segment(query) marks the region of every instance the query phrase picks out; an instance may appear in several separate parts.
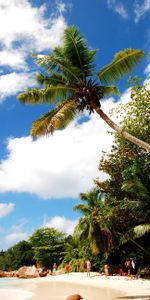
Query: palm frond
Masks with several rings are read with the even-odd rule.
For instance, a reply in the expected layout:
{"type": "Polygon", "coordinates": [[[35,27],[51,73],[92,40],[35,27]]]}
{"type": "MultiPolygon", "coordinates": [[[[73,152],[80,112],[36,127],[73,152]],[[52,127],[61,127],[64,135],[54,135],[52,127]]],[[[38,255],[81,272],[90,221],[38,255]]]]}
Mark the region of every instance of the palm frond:
{"type": "Polygon", "coordinates": [[[144,225],[139,225],[134,228],[135,236],[137,238],[139,238],[150,232],[150,224],[142,224],[144,225]]]}
{"type": "Polygon", "coordinates": [[[66,100],[68,101],[65,101],[55,109],[45,114],[39,119],[37,120],[32,124],[31,133],[32,136],[39,136],[48,133],[52,133],[57,129],[62,129],[66,126],[67,126],[69,122],[70,122],[74,119],[76,112],[76,104],[74,100],[69,100],[71,101],[66,100]]]}
{"type": "Polygon", "coordinates": [[[132,71],[133,67],[137,65],[140,60],[144,55],[143,51],[139,50],[131,49],[126,49],[116,53],[116,54],[112,62],[104,67],[98,74],[99,79],[103,82],[107,83],[107,84],[116,82],[118,80],[124,75],[132,71]]]}
{"type": "Polygon", "coordinates": [[[17,99],[24,104],[28,103],[33,104],[41,103],[45,102],[44,99],[44,94],[42,89],[33,88],[32,90],[26,90],[25,92],[21,93],[17,96],[17,99]]]}
{"type": "Polygon", "coordinates": [[[61,52],[59,47],[55,48],[51,55],[43,56],[38,58],[38,56],[34,55],[34,57],[37,57],[37,64],[41,67],[45,68],[47,72],[48,73],[50,74],[56,71],[60,73],[65,75],[70,82],[74,81],[77,82],[80,80],[81,80],[81,71],[77,66],[73,65],[71,61],[65,56],[61,52]]]}
{"type": "Polygon", "coordinates": [[[31,103],[29,104],[52,103],[57,102],[58,100],[66,98],[67,99],[71,97],[75,91],[75,89],[69,86],[70,87],[68,87],[64,85],[57,85],[55,86],[49,86],[44,89],[40,89],[34,88],[32,90],[28,90],[22,93],[17,96],[17,99],[24,104],[31,103]]]}
{"type": "Polygon", "coordinates": [[[91,73],[92,69],[96,66],[93,63],[94,57],[96,53],[96,50],[89,50],[85,39],[83,37],[80,32],[77,28],[72,26],[67,28],[66,29],[64,33],[64,52],[65,54],[72,63],[72,64],[80,69],[83,76],[83,79],[85,79],[85,77],[91,75],[91,73]]]}
{"type": "Polygon", "coordinates": [[[122,190],[133,194],[138,195],[139,200],[140,199],[142,198],[146,200],[150,199],[149,192],[148,190],[139,179],[135,177],[136,178],[132,178],[132,180],[126,180],[122,185],[122,190]]]}
{"type": "Polygon", "coordinates": [[[100,86],[99,90],[102,94],[104,96],[108,96],[112,94],[116,95],[120,95],[120,93],[116,86],[100,86]]]}
{"type": "Polygon", "coordinates": [[[41,73],[39,72],[37,75],[36,79],[37,81],[40,85],[44,85],[44,87],[46,87],[52,85],[66,85],[67,83],[67,81],[65,77],[63,76],[61,75],[63,74],[54,73],[50,76],[45,76],[41,73]]]}
{"type": "Polygon", "coordinates": [[[90,210],[88,205],[82,204],[78,204],[74,206],[73,209],[75,211],[79,211],[85,214],[89,212],[90,210]]]}

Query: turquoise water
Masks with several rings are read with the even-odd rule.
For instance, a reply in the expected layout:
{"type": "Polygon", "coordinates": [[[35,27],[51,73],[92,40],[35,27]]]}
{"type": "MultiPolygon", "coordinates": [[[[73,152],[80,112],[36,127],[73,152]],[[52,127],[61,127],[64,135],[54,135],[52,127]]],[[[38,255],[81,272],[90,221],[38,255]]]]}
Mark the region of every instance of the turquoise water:
{"type": "Polygon", "coordinates": [[[25,279],[11,278],[0,278],[0,288],[12,288],[16,286],[16,284],[20,283],[25,281],[25,279]]]}

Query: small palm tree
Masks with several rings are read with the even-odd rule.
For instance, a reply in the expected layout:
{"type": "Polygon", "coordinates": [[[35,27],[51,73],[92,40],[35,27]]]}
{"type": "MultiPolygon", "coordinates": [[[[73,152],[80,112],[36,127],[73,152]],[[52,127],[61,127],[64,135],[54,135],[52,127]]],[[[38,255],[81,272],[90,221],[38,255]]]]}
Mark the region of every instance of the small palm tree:
{"type": "Polygon", "coordinates": [[[102,195],[102,193],[95,190],[92,191],[86,194],[81,194],[80,196],[81,200],[85,202],[84,204],[78,204],[74,206],[74,210],[77,211],[81,212],[83,216],[79,219],[79,222],[75,229],[75,235],[77,232],[77,235],[81,237],[80,238],[81,244],[85,244],[86,239],[90,244],[91,250],[93,255],[97,255],[101,252],[103,252],[107,253],[110,248],[111,248],[113,240],[112,235],[112,234],[106,225],[106,224],[103,217],[103,210],[104,204],[102,200],[103,193],[102,195]]]}
{"type": "Polygon", "coordinates": [[[63,129],[69,122],[73,120],[80,111],[87,109],[90,113],[97,112],[100,117],[111,127],[130,141],[147,150],[150,151],[150,145],[145,142],[140,140],[133,136],[117,125],[105,114],[101,108],[101,100],[107,95],[119,93],[116,86],[112,85],[124,75],[132,70],[132,69],[144,55],[141,50],[128,49],[118,52],[111,63],[107,65],[96,74],[94,70],[95,66],[94,61],[94,57],[97,51],[89,49],[85,40],[82,36],[79,30],[75,27],[69,27],[64,31],[63,46],[61,47],[56,47],[51,54],[47,56],[35,55],[34,56],[38,65],[43,68],[46,72],[45,74],[39,73],[37,76],[37,82],[42,86],[40,89],[36,88],[26,91],[18,95],[18,99],[23,103],[37,104],[42,103],[46,103],[50,104],[52,109],[33,123],[31,131],[31,136],[39,136],[48,133],[52,133],[57,129],[63,129]]]}
{"type": "MultiPolygon", "coordinates": [[[[136,238],[136,239],[141,237],[148,233],[150,233],[150,201],[149,186],[144,185],[144,184],[141,180],[141,179],[136,176],[135,175],[133,179],[131,175],[130,180],[126,180],[123,184],[122,186],[122,190],[126,191],[130,196],[130,194],[135,197],[135,202],[134,200],[135,206],[135,213],[139,215],[139,220],[138,225],[134,227],[134,239],[136,238]]],[[[134,240],[133,239],[129,239],[133,242],[139,247],[143,249],[145,252],[145,249],[134,240]]],[[[131,199],[131,203],[133,202],[131,199]]]]}

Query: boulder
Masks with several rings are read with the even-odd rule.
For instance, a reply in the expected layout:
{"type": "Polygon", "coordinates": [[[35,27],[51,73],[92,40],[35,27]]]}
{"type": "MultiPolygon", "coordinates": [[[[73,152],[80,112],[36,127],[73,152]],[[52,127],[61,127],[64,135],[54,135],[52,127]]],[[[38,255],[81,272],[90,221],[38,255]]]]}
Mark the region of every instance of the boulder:
{"type": "Polygon", "coordinates": [[[39,272],[38,272],[36,267],[34,265],[32,266],[24,266],[18,269],[17,276],[17,277],[22,278],[33,278],[40,277],[39,272]]]}
{"type": "Polygon", "coordinates": [[[39,267],[41,268],[37,268],[38,274],[39,272],[40,277],[44,277],[47,276],[47,275],[49,272],[50,271],[43,267],[39,267]]]}
{"type": "Polygon", "coordinates": [[[75,295],[70,295],[69,298],[68,296],[66,300],[78,300],[83,299],[83,297],[77,294],[73,294],[75,295]]]}
{"type": "Polygon", "coordinates": [[[140,273],[140,276],[141,278],[150,279],[150,267],[149,266],[144,268],[143,268],[140,273]]]}
{"type": "Polygon", "coordinates": [[[0,271],[0,277],[6,277],[6,272],[1,270],[0,271]]]}
{"type": "Polygon", "coordinates": [[[0,270],[0,277],[16,277],[17,275],[17,271],[4,271],[0,270]]]}

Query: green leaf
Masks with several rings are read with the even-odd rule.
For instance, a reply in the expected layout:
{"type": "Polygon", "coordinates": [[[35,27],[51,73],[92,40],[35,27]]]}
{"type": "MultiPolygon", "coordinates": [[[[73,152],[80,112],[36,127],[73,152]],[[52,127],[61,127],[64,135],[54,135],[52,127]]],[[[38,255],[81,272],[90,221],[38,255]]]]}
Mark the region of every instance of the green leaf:
{"type": "Polygon", "coordinates": [[[134,233],[135,231],[136,238],[139,238],[145,235],[145,234],[150,232],[150,224],[142,224],[144,225],[139,225],[134,228],[134,233]]]}
{"type": "Polygon", "coordinates": [[[37,64],[41,67],[45,68],[48,73],[50,74],[56,71],[62,74],[68,78],[69,82],[73,82],[71,81],[79,82],[81,79],[82,81],[81,75],[81,71],[77,66],[72,64],[72,62],[67,58],[69,57],[65,56],[64,55],[60,49],[62,48],[58,47],[54,49],[51,55],[46,56],[38,58],[38,55],[37,58],[37,64]]]}
{"type": "Polygon", "coordinates": [[[69,98],[72,96],[75,90],[74,88],[65,86],[63,85],[58,85],[54,86],[49,86],[44,89],[39,89],[33,88],[32,90],[28,90],[23,93],[19,94],[16,98],[24,104],[31,103],[29,104],[51,103],[59,101],[60,99],[69,98]]]}
{"type": "Polygon", "coordinates": [[[43,103],[44,101],[44,97],[43,90],[37,89],[38,88],[34,88],[31,90],[26,90],[25,92],[21,93],[17,96],[17,99],[24,104],[28,103],[32,104],[43,103]]]}
{"type": "Polygon", "coordinates": [[[96,53],[96,50],[89,50],[85,39],[84,39],[79,30],[75,27],[69,27],[65,30],[64,35],[64,53],[67,57],[72,63],[72,64],[80,69],[82,74],[83,74],[83,79],[85,79],[85,77],[91,75],[91,73],[92,69],[96,66],[93,63],[94,57],[96,53]]]}
{"type": "Polygon", "coordinates": [[[143,51],[139,50],[130,49],[126,49],[117,53],[114,58],[112,62],[104,67],[98,74],[99,79],[103,82],[107,83],[108,84],[116,82],[118,80],[124,75],[132,71],[133,67],[137,65],[138,64],[140,60],[144,55],[143,51]]]}
{"type": "Polygon", "coordinates": [[[39,136],[48,133],[52,133],[57,129],[63,129],[66,125],[67,127],[68,123],[72,121],[75,116],[76,110],[76,104],[74,100],[70,100],[69,102],[68,100],[64,102],[60,106],[53,110],[45,114],[40,118],[37,120],[32,124],[31,133],[32,136],[39,136]]]}
{"type": "Polygon", "coordinates": [[[103,96],[108,96],[112,94],[119,95],[120,95],[120,93],[116,86],[100,86],[99,91],[102,92],[103,96]]]}
{"type": "Polygon", "coordinates": [[[67,84],[67,80],[62,74],[54,73],[50,76],[45,76],[41,73],[38,73],[37,77],[36,78],[37,82],[45,87],[52,85],[65,85],[67,84]]]}

